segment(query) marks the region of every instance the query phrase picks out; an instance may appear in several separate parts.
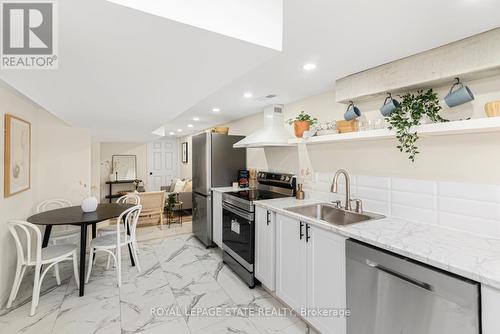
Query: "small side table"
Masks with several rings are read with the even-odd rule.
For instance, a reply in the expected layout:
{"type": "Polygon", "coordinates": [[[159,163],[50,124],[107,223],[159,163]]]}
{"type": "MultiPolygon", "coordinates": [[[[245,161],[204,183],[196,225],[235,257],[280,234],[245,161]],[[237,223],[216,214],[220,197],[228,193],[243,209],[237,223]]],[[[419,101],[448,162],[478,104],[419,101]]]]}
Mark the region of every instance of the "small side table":
{"type": "Polygon", "coordinates": [[[181,227],[182,225],[182,210],[183,202],[179,201],[175,203],[173,207],[173,211],[171,215],[170,216],[167,212],[167,223],[169,229],[170,227],[170,225],[173,224],[180,223],[181,227]],[[177,213],[177,218],[176,216],[177,213]]]}

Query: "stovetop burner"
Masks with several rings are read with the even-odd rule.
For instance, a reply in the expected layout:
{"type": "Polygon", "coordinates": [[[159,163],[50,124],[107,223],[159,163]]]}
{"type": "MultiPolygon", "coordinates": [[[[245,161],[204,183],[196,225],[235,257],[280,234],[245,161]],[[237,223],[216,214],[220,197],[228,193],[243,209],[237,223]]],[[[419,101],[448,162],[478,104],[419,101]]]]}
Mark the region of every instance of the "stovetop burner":
{"type": "Polygon", "coordinates": [[[249,201],[253,201],[273,199],[278,198],[288,197],[291,195],[287,195],[279,193],[266,190],[256,189],[252,189],[248,190],[245,190],[226,193],[229,195],[233,196],[249,201]]]}
{"type": "Polygon", "coordinates": [[[273,199],[279,198],[290,197],[295,194],[296,178],[291,174],[285,174],[266,172],[259,172],[257,176],[258,185],[256,189],[244,190],[229,192],[223,194],[223,201],[225,204],[235,206],[248,212],[254,212],[254,201],[273,199]]]}

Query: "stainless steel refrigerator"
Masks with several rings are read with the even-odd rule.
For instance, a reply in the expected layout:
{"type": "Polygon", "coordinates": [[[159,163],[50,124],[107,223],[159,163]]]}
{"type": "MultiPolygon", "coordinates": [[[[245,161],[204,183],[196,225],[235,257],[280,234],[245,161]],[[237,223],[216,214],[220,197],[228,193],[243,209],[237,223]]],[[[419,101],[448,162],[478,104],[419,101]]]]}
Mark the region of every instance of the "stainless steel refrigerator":
{"type": "Polygon", "coordinates": [[[220,187],[231,186],[233,182],[238,181],[238,174],[239,170],[246,169],[246,149],[242,148],[233,148],[233,144],[243,139],[243,136],[231,136],[212,133],[203,133],[192,137],[192,168],[193,190],[193,218],[192,227],[194,235],[204,244],[208,247],[212,245],[212,206],[211,189],[214,187],[220,187]]]}

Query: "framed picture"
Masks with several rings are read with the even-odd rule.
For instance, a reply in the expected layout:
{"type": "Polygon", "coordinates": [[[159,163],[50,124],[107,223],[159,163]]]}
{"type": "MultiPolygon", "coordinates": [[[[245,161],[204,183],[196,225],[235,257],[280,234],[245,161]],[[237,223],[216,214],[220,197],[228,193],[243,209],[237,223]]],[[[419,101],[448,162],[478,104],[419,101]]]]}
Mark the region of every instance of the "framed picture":
{"type": "Polygon", "coordinates": [[[188,142],[183,142],[182,145],[182,162],[184,163],[188,163],[188,142]]]}
{"type": "Polygon", "coordinates": [[[31,125],[30,123],[12,115],[5,114],[4,162],[4,197],[9,197],[16,194],[30,189],[31,165],[31,125]]]}

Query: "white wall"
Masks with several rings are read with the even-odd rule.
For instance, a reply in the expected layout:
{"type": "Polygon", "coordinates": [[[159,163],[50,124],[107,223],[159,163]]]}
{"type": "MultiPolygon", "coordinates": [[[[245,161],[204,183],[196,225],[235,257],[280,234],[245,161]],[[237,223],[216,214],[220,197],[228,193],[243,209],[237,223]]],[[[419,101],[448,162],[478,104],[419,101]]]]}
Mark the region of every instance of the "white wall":
{"type": "MultiPolygon", "coordinates": [[[[345,168],[358,175],[399,176],[419,179],[454,180],[478,183],[500,184],[500,173],[496,172],[500,164],[500,133],[490,133],[421,138],[418,143],[421,152],[414,163],[396,149],[396,139],[315,145],[283,148],[248,149],[248,167],[252,168],[291,172],[299,174],[318,172],[330,172],[341,168],[345,168]]],[[[475,94],[476,100],[464,106],[445,110],[444,116],[450,119],[456,119],[468,117],[485,117],[483,107],[486,102],[500,99],[500,76],[466,83],[475,94]]],[[[285,119],[291,118],[303,110],[324,121],[343,119],[345,105],[335,103],[335,91],[330,91],[289,104],[285,106],[285,119]]],[[[249,134],[263,125],[262,114],[256,114],[228,124],[231,134],[249,134]]],[[[383,101],[376,101],[358,105],[369,120],[381,117],[378,109],[383,101]]],[[[441,98],[445,95],[449,87],[442,87],[437,90],[441,98]]]]}
{"type": "Polygon", "coordinates": [[[178,159],[180,166],[179,170],[179,174],[181,179],[188,179],[192,178],[192,136],[184,136],[186,137],[179,138],[178,142],[179,152],[179,159],[178,159]],[[188,144],[188,163],[183,163],[182,160],[182,146],[181,146],[183,142],[187,142],[188,144]]]}
{"type": "MultiPolygon", "coordinates": [[[[148,179],[147,160],[147,152],[148,150],[147,143],[134,143],[112,142],[100,142],[100,191],[101,201],[107,201],[104,197],[109,194],[109,186],[104,182],[109,181],[110,167],[113,155],[124,154],[136,155],[137,163],[137,178],[143,180],[145,186],[147,186],[148,179]]],[[[134,188],[132,184],[126,184],[122,185],[113,185],[113,191],[114,193],[119,190],[125,190],[134,188]]]]}
{"type": "MultiPolygon", "coordinates": [[[[91,147],[91,139],[88,131],[71,127],[19,94],[3,83],[0,83],[0,117],[0,128],[4,129],[4,117],[6,113],[14,115],[30,122],[32,127],[32,170],[31,189],[8,198],[0,197],[0,269],[0,308],[4,305],[9,294],[15,268],[16,254],[15,247],[7,227],[7,221],[13,219],[25,219],[32,214],[36,205],[43,200],[56,197],[68,199],[77,204],[90,193],[91,175],[90,163],[91,147]]],[[[3,190],[3,162],[0,168],[1,187],[3,190]]],[[[4,136],[0,136],[0,145],[3,153],[4,143],[4,136]]]]}

